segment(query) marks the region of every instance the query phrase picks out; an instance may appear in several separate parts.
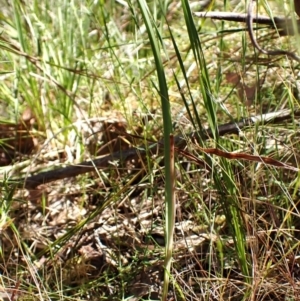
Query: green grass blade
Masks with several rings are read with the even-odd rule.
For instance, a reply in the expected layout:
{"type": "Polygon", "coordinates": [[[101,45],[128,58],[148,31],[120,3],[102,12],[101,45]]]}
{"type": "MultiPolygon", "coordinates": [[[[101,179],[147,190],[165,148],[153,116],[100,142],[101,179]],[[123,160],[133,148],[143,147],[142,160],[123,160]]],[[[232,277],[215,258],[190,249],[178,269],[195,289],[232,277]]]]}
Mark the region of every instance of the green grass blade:
{"type": "MultiPolygon", "coordinates": [[[[195,60],[198,66],[199,72],[199,87],[203,98],[204,106],[206,110],[209,125],[213,133],[216,142],[218,139],[217,125],[216,110],[216,105],[213,98],[213,95],[210,83],[210,80],[201,43],[197,29],[196,29],[190,8],[188,0],[181,0],[184,16],[191,45],[195,60]]],[[[194,113],[197,114],[197,112],[194,113]]]]}
{"type": "Polygon", "coordinates": [[[170,159],[171,147],[169,138],[172,131],[172,122],[171,117],[167,83],[160,53],[159,42],[163,41],[156,27],[150,17],[150,13],[146,1],[142,0],[138,1],[147,30],[154,58],[158,78],[159,90],[163,118],[164,136],[164,147],[165,169],[165,177],[166,217],[165,215],[166,223],[165,237],[166,241],[165,268],[163,294],[162,300],[166,300],[167,296],[171,261],[172,255],[173,236],[174,230],[174,206],[173,191],[174,193],[173,185],[174,181],[172,174],[174,161],[170,159]]]}

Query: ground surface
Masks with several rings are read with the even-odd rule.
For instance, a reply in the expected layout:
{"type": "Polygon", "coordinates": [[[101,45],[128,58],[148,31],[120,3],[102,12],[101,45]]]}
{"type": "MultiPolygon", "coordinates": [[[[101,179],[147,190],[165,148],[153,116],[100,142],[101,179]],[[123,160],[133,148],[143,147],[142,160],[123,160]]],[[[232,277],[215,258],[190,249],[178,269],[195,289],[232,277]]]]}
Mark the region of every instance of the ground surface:
{"type": "MultiPolygon", "coordinates": [[[[7,300],[160,300],[162,292],[165,254],[166,186],[163,138],[163,123],[155,60],[138,2],[73,1],[11,2],[0,1],[3,8],[0,17],[2,33],[0,37],[1,73],[0,99],[2,112],[0,128],[1,202],[0,218],[1,298],[7,300]],[[31,176],[42,176],[43,183],[29,183],[31,176]]],[[[173,257],[168,300],[299,300],[299,171],[299,63],[284,56],[268,56],[260,54],[253,48],[243,24],[194,18],[204,60],[198,60],[191,42],[190,30],[184,17],[184,2],[175,1],[162,7],[155,3],[149,3],[149,9],[162,44],[161,55],[169,93],[173,131],[176,138],[175,180],[176,212],[173,257]],[[267,113],[277,113],[276,118],[265,118],[267,113]],[[260,122],[244,120],[256,115],[260,122]],[[213,128],[211,120],[216,120],[219,127],[213,128]],[[235,129],[227,130],[229,122],[235,129]],[[212,134],[219,128],[220,136],[212,134]]],[[[280,48],[296,52],[299,35],[281,36],[274,30],[260,26],[255,39],[266,49],[280,48]]],[[[225,7],[221,1],[209,2],[190,2],[191,11],[226,11],[244,13],[246,7],[244,1],[229,1],[225,7]]],[[[258,12],[270,16],[278,14],[296,19],[291,3],[259,2],[258,12]]]]}

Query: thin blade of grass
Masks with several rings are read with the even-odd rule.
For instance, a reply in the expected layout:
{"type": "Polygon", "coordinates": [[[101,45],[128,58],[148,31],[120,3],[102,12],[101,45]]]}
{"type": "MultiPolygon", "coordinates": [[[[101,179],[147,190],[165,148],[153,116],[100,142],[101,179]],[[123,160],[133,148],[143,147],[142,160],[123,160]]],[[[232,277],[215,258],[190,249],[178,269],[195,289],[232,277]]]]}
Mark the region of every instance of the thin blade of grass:
{"type": "Polygon", "coordinates": [[[166,240],[165,261],[164,286],[163,287],[162,300],[166,300],[168,291],[169,278],[172,253],[174,222],[175,215],[174,212],[173,196],[174,190],[173,186],[174,184],[174,179],[172,175],[174,160],[171,159],[171,152],[170,137],[172,130],[172,124],[168,92],[168,88],[165,75],[164,68],[161,57],[159,43],[162,43],[162,37],[150,17],[150,13],[147,4],[145,0],[139,0],[138,2],[147,30],[154,58],[158,78],[159,90],[163,118],[164,136],[165,180],[165,197],[166,209],[165,224],[166,222],[165,231],[166,240]]]}

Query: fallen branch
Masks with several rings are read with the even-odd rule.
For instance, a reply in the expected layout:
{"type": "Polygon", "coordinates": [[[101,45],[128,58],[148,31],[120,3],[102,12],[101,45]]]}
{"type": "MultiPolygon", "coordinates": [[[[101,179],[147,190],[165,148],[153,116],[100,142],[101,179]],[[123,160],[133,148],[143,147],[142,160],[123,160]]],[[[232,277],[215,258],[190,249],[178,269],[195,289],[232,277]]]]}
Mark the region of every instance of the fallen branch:
{"type": "MultiPolygon", "coordinates": [[[[293,24],[293,20],[290,18],[288,19],[284,17],[275,17],[272,19],[268,17],[260,15],[255,15],[257,16],[253,16],[253,22],[259,24],[263,25],[267,25],[274,29],[276,28],[281,35],[294,35],[298,32],[300,32],[300,20],[297,20],[295,24],[297,25],[296,29],[293,24]]],[[[195,12],[194,15],[200,18],[208,18],[217,20],[230,21],[246,23],[247,18],[248,14],[244,14],[225,12],[195,12]]]]}
{"type": "MultiPolygon", "coordinates": [[[[123,151],[118,151],[104,157],[96,159],[92,161],[86,161],[79,164],[56,169],[51,171],[46,171],[26,178],[16,179],[17,186],[22,188],[31,189],[43,184],[62,179],[72,177],[92,171],[96,169],[103,169],[112,166],[112,162],[118,161],[120,163],[124,162],[133,158],[138,158],[147,154],[155,154],[160,153],[164,146],[163,139],[156,143],[150,143],[147,145],[143,145],[123,151]]],[[[277,112],[265,114],[248,118],[235,122],[223,124],[218,127],[218,132],[220,136],[227,134],[238,134],[244,128],[253,124],[278,123],[292,118],[292,116],[300,116],[300,111],[294,113],[289,110],[283,110],[277,112]]],[[[213,133],[209,128],[201,132],[194,132],[190,134],[188,139],[195,139],[199,142],[213,137],[213,133]]],[[[180,148],[184,148],[187,144],[187,139],[180,136],[174,138],[175,147],[180,148]]]]}

